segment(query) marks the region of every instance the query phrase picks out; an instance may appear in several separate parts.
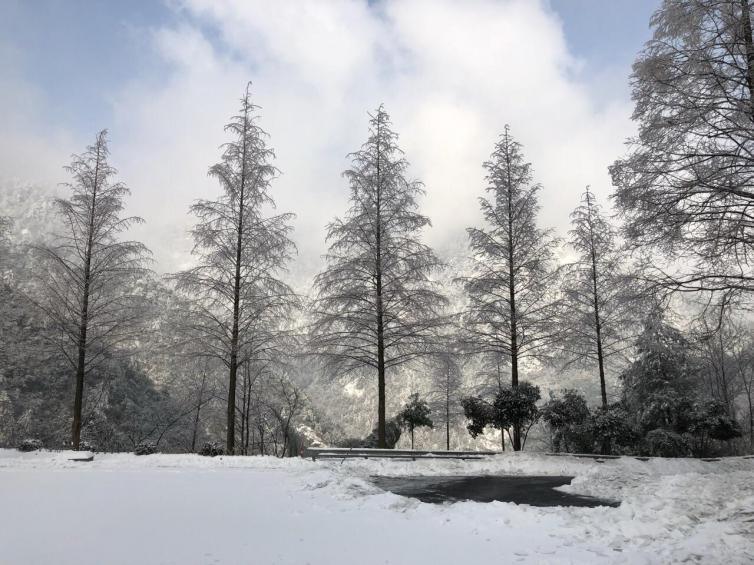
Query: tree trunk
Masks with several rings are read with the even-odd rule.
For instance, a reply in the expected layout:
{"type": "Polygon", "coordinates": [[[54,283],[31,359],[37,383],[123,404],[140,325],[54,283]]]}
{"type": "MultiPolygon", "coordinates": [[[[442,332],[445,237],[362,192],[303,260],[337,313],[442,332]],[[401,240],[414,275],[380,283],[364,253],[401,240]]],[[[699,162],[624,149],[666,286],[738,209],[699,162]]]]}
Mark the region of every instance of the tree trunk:
{"type": "Polygon", "coordinates": [[[600,381],[602,406],[606,409],[607,405],[606,385],[605,378],[601,320],[600,311],[597,261],[592,214],[592,204],[591,195],[587,186],[587,195],[588,223],[589,231],[592,280],[592,293],[595,327],[598,362],[599,377],[600,381]]]}
{"type": "Polygon", "coordinates": [[[242,389],[241,408],[241,426],[240,447],[239,447],[241,455],[248,455],[246,448],[246,433],[248,421],[248,413],[246,409],[248,396],[248,381],[249,377],[248,372],[248,362],[243,367],[242,389]]]}
{"type": "Polygon", "coordinates": [[[237,379],[238,358],[239,325],[240,303],[241,268],[244,221],[244,200],[245,194],[247,141],[248,113],[248,103],[244,104],[243,150],[241,155],[242,163],[240,179],[239,206],[235,262],[232,329],[231,340],[227,418],[226,453],[232,456],[235,448],[236,383],[237,379]]]}
{"type": "Polygon", "coordinates": [[[375,265],[377,321],[378,401],[378,448],[386,448],[386,410],[385,387],[385,356],[384,333],[384,317],[382,295],[382,264],[381,260],[382,254],[381,246],[382,236],[381,211],[380,151],[379,140],[380,133],[380,123],[378,118],[376,165],[376,176],[377,180],[376,195],[376,232],[375,236],[376,252],[375,265]]]}
{"type": "Polygon", "coordinates": [[[413,451],[414,447],[414,429],[412,426],[410,429],[411,444],[411,448],[413,451]]]}
{"type": "Polygon", "coordinates": [[[753,39],[749,0],[741,0],[743,32],[745,47],[747,68],[746,69],[746,77],[749,94],[750,118],[754,122],[754,39],[753,39]]]}
{"type": "MultiPolygon", "coordinates": [[[[386,408],[385,385],[385,359],[384,350],[383,319],[382,314],[380,311],[378,314],[378,448],[386,448],[386,408]]],[[[378,304],[381,304],[381,297],[378,297],[378,304]]]]}
{"type": "Polygon", "coordinates": [[[101,138],[97,139],[97,155],[95,167],[90,216],[89,220],[87,244],[85,256],[84,274],[83,278],[84,286],[82,294],[82,306],[79,330],[79,337],[77,346],[78,352],[72,431],[72,446],[73,450],[79,450],[82,424],[83,393],[85,372],[87,340],[89,317],[88,309],[90,294],[92,249],[93,245],[96,203],[99,177],[99,167],[101,155],[101,138]]]}
{"type": "Polygon", "coordinates": [[[446,415],[445,413],[446,419],[446,450],[450,452],[450,400],[449,391],[450,390],[446,389],[446,415]]]}
{"type": "MultiPolygon", "coordinates": [[[[252,391],[251,376],[249,372],[248,378],[246,398],[244,408],[246,416],[246,425],[244,449],[244,453],[248,455],[250,453],[249,448],[252,431],[251,422],[251,399],[252,391]]],[[[253,443],[252,448],[253,450],[253,443]]]]}
{"type": "Polygon", "coordinates": [[[202,405],[203,399],[203,394],[205,386],[206,376],[206,370],[202,372],[202,380],[199,394],[199,398],[197,404],[192,433],[191,447],[191,451],[193,454],[196,450],[196,443],[198,432],[198,427],[200,419],[200,410],[202,405]]]}
{"type": "MultiPolygon", "coordinates": [[[[514,389],[518,387],[518,357],[519,353],[518,348],[516,297],[514,266],[513,223],[512,194],[512,180],[510,170],[510,156],[506,149],[507,169],[508,195],[507,201],[508,207],[508,248],[509,290],[510,326],[510,348],[511,370],[511,384],[514,389]]],[[[514,423],[513,446],[514,451],[520,451],[521,447],[521,434],[520,423],[514,423]]]]}

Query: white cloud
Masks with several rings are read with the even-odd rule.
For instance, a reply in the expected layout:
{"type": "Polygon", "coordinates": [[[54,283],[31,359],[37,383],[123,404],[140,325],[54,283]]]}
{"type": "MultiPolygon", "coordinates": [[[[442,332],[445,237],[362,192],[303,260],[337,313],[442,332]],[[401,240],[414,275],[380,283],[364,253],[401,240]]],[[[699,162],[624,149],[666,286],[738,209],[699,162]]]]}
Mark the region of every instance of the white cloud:
{"type": "Polygon", "coordinates": [[[115,119],[111,129],[113,161],[134,193],[131,208],[148,221],[138,234],[154,249],[163,270],[179,268],[191,244],[185,234],[192,222],[186,211],[194,198],[214,196],[219,188],[205,175],[209,165],[218,159],[225,121],[236,109],[247,79],[253,81],[255,101],[263,107],[261,124],[270,134],[283,175],[273,185],[279,209],[297,213],[295,237],[301,253],[293,272],[302,282],[320,267],[320,256],[324,251],[324,225],[346,208],[347,188],[339,173],[348,165],[344,156],[365,141],[368,111],[385,102],[415,175],[426,183],[427,195],[422,206],[435,225],[426,237],[441,249],[463,236],[463,229],[478,220],[478,198],[484,190],[482,166],[505,123],[510,123],[542,185],[542,223],[566,231],[569,213],[586,183],[605,199],[610,190],[606,167],[622,150],[622,141],[631,131],[629,101],[616,95],[613,104],[596,103],[587,84],[578,80],[578,61],[569,53],[559,21],[542,3],[526,0],[496,1],[388,0],[371,5],[363,1],[303,2],[267,2],[263,0],[184,0],[174,24],[152,31],[154,52],[171,70],[158,80],[135,77],[129,87],[115,97],[115,119]]]}

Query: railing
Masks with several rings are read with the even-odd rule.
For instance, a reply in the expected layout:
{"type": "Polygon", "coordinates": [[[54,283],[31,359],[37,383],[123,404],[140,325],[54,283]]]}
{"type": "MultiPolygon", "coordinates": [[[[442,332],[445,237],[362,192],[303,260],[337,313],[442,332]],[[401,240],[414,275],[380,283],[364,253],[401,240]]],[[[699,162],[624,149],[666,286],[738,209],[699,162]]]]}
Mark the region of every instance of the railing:
{"type": "Polygon", "coordinates": [[[318,459],[371,458],[385,458],[411,460],[424,459],[480,459],[502,453],[497,451],[451,451],[435,450],[431,451],[364,448],[307,448],[302,455],[306,457],[311,457],[314,462],[318,459]]]}
{"type": "MultiPolygon", "coordinates": [[[[500,451],[456,451],[434,450],[430,451],[365,448],[315,448],[309,447],[302,452],[303,457],[311,457],[314,462],[318,459],[373,458],[385,458],[407,460],[436,459],[459,459],[464,460],[483,459],[490,456],[499,455],[505,453],[500,451]]],[[[589,454],[559,453],[544,453],[544,455],[583,458],[588,458],[600,463],[613,459],[631,458],[643,461],[648,461],[656,457],[589,454]]],[[[700,459],[706,462],[716,462],[723,458],[712,457],[700,459]]],[[[754,455],[736,456],[747,460],[753,458],[754,455]]]]}

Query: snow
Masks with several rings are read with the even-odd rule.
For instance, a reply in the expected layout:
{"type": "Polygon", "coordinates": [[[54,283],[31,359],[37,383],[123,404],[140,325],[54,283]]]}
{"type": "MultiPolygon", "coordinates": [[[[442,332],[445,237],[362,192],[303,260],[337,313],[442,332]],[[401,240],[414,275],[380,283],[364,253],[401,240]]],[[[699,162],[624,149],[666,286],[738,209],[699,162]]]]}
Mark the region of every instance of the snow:
{"type": "Polygon", "coordinates": [[[683,562],[740,564],[754,562],[754,459],[732,458],[715,461],[654,459],[644,462],[629,458],[598,463],[591,460],[535,454],[507,454],[483,460],[332,460],[278,459],[267,457],[202,457],[191,455],[96,454],[94,462],[69,461],[71,453],[0,451],[0,564],[243,564],[349,564],[578,563],[664,563],[683,562]],[[474,475],[479,474],[575,475],[567,491],[623,500],[619,508],[542,508],[498,502],[431,505],[379,490],[369,482],[369,475],[474,475]]]}

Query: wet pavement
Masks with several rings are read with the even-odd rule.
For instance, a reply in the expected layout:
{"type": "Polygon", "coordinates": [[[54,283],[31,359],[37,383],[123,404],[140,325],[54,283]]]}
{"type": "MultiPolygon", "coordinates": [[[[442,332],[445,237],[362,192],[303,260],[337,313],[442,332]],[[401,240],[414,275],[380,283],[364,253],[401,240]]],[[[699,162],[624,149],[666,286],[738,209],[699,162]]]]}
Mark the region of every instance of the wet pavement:
{"type": "Polygon", "coordinates": [[[376,486],[399,495],[415,498],[428,503],[449,503],[463,501],[489,502],[494,501],[510,502],[542,507],[553,506],[567,506],[590,507],[603,506],[618,507],[619,502],[567,493],[553,489],[569,484],[573,478],[568,476],[440,476],[388,477],[375,476],[370,479],[376,486]]]}

